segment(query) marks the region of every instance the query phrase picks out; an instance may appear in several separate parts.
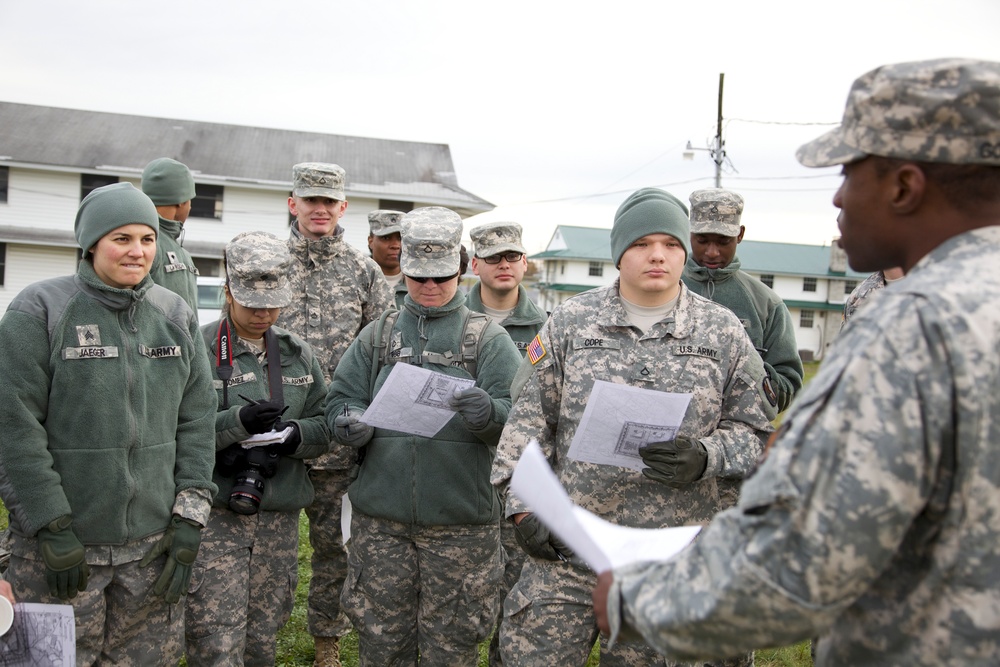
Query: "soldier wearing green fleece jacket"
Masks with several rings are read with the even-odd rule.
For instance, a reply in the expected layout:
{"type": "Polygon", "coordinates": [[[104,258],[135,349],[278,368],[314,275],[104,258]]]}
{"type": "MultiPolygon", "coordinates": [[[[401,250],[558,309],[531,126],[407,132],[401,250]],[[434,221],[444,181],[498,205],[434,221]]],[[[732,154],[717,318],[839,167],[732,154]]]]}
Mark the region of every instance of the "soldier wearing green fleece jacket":
{"type": "Polygon", "coordinates": [[[772,417],[787,408],[803,383],[803,367],[799,355],[790,313],[780,297],[770,288],[740,269],[741,264],[736,256],[737,246],[742,240],[746,228],[740,224],[744,198],[734,192],[716,188],[695,191],[690,196],[691,254],[688,258],[682,280],[692,291],[728,308],[736,314],[763,360],[771,389],[766,392],[772,417]]]}
{"type": "Polygon", "coordinates": [[[107,661],[135,664],[176,664],[183,650],[183,613],[174,604],[186,593],[215,486],[212,482],[216,402],[205,347],[194,315],[179,296],[153,283],[148,274],[155,254],[158,217],[152,201],[128,182],[96,189],[82,201],[75,222],[76,237],[85,254],[76,274],[29,285],[14,299],[0,323],[0,430],[0,495],[10,513],[11,559],[6,575],[21,602],[57,603],[68,599],[75,609],[77,664],[86,665],[107,661]]]}

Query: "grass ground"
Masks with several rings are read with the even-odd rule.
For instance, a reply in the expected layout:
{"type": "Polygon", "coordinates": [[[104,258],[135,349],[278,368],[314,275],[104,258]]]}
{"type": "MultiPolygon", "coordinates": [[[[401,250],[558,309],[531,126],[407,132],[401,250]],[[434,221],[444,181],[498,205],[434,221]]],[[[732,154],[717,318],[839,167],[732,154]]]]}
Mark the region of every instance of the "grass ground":
{"type": "MultiPolygon", "coordinates": [[[[278,634],[277,667],[308,666],[313,664],[313,641],[307,630],[306,610],[308,586],[311,574],[310,560],[312,552],[308,539],[308,525],[304,513],[300,516],[299,577],[296,600],[291,619],[278,634]]],[[[758,651],[756,655],[756,667],[812,667],[808,641],[791,647],[758,651]]],[[[353,632],[341,642],[343,667],[357,667],[357,636],[353,632]]],[[[810,379],[817,371],[819,363],[806,364],[806,380],[810,379]]],[[[6,527],[7,515],[5,508],[0,503],[0,527],[6,527]]],[[[595,667],[600,663],[595,649],[588,661],[587,667],[595,667]]],[[[486,667],[485,644],[480,649],[479,667],[486,667]]]]}

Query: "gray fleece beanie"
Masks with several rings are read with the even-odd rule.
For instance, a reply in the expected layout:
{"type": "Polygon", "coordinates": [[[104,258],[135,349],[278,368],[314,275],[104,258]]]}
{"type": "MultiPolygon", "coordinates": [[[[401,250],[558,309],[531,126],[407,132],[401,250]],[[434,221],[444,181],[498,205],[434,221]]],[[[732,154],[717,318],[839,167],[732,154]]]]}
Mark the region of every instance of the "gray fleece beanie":
{"type": "Polygon", "coordinates": [[[85,254],[105,235],[119,227],[130,224],[145,224],[158,233],[159,229],[159,217],[155,207],[149,197],[128,182],[121,182],[95,189],[84,198],[79,207],[75,222],[75,233],[77,241],[85,254]]]}
{"type": "Polygon", "coordinates": [[[193,176],[187,166],[175,160],[166,157],[153,160],[144,169],[141,182],[142,191],[158,206],[170,206],[184,203],[194,198],[196,193],[193,176]]]}
{"type": "Polygon", "coordinates": [[[616,213],[611,233],[611,247],[614,264],[618,268],[623,254],[634,241],[649,234],[662,233],[672,236],[680,241],[685,250],[686,258],[690,253],[690,232],[688,210],[684,203],[669,193],[656,188],[642,188],[631,195],[621,204],[616,213]]]}

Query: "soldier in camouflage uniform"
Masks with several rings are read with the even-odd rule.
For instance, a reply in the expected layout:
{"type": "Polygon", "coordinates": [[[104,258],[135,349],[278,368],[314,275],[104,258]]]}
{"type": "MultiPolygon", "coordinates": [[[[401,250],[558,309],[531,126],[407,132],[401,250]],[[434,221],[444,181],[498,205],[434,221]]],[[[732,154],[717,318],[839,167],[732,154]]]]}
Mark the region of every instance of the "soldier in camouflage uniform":
{"type": "Polygon", "coordinates": [[[601,574],[594,604],[612,636],[635,632],[670,655],[691,658],[762,646],[785,645],[819,634],[816,665],[995,665],[1000,625],[1000,411],[1000,224],[1000,63],[955,58],[881,66],[855,80],[840,127],[800,148],[796,157],[806,166],[843,165],[844,180],[832,201],[840,210],[841,242],[852,268],[867,272],[900,265],[907,277],[878,296],[878,308],[863,308],[838,337],[818,374],[793,404],[764,462],[744,486],[738,506],[717,516],[692,546],[670,562],[632,566],[601,574]]]}
{"type": "Polygon", "coordinates": [[[459,215],[442,207],[426,207],[407,212],[402,221],[402,267],[409,293],[386,338],[377,333],[379,322],[366,327],[344,355],[328,392],[326,415],[337,440],[365,452],[357,480],[349,487],[353,513],[349,554],[349,573],[342,604],[358,630],[360,665],[374,667],[396,665],[475,665],[478,644],[489,635],[496,613],[501,572],[498,525],[501,507],[488,477],[497,442],[510,408],[509,388],[520,356],[504,329],[487,320],[478,341],[474,372],[462,361],[470,314],[458,289],[459,251],[462,223],[459,215]],[[398,363],[411,363],[445,375],[475,379],[475,386],[457,393],[450,404],[457,414],[432,438],[367,425],[357,421],[398,363]],[[386,339],[389,348],[376,349],[386,339]]]}
{"type": "Polygon", "coordinates": [[[766,393],[774,416],[786,409],[802,386],[804,371],[798,351],[791,315],[780,296],[756,278],[743,271],[736,250],[746,231],[740,220],[745,202],[740,194],[720,188],[696,190],[690,195],[691,211],[690,215],[692,252],[686,263],[683,280],[692,291],[732,310],[741,321],[763,360],[772,390],[766,393]]]}
{"type": "Polygon", "coordinates": [[[375,210],[368,213],[368,220],[370,228],[368,239],[368,246],[372,257],[381,269],[390,287],[394,292],[394,301],[396,308],[402,308],[402,304],[407,292],[406,285],[400,268],[399,261],[401,250],[401,228],[400,223],[403,213],[398,211],[384,210],[375,210]]]}
{"type": "MultiPolygon", "coordinates": [[[[527,265],[526,251],[522,244],[520,224],[511,222],[484,223],[469,231],[474,251],[471,262],[473,273],[481,279],[469,291],[466,302],[470,310],[487,314],[504,327],[524,357],[528,345],[545,321],[547,314],[531,301],[521,284],[527,265]]],[[[525,555],[516,542],[512,523],[501,521],[501,543],[505,558],[503,584],[500,596],[501,607],[498,611],[497,626],[489,646],[490,664],[495,666],[503,663],[499,648],[499,628],[502,621],[502,602],[519,577],[525,555]]]]}
{"type": "MultiPolygon", "coordinates": [[[[762,450],[762,436],[771,430],[764,408],[765,366],[733,312],[692,293],[680,282],[690,236],[685,204],[662,190],[647,187],[631,195],[617,211],[611,235],[612,254],[621,274],[612,286],[578,294],[556,308],[529,347],[517,380],[528,374],[502,435],[492,476],[493,483],[505,494],[516,462],[529,441],[536,438],[573,502],[613,523],[642,529],[703,523],[725,506],[720,489],[723,482],[735,483],[750,472],[762,450]],[[646,468],[640,473],[628,468],[582,462],[568,457],[569,448],[596,380],[661,391],[694,394],[676,439],[639,448],[646,468]]],[[[528,554],[519,580],[505,601],[500,643],[504,663],[517,666],[584,665],[599,632],[589,598],[597,576],[560,544],[515,496],[508,496],[505,515],[515,522],[518,540],[528,554]]],[[[602,647],[601,665],[664,665],[664,659],[648,646],[602,647]]]]}
{"type": "Polygon", "coordinates": [[[858,285],[854,289],[844,303],[842,327],[853,317],[859,306],[866,302],[871,295],[891,283],[900,279],[905,276],[900,267],[894,267],[874,272],[858,285]]]}
{"type": "Polygon", "coordinates": [[[183,225],[189,216],[196,191],[193,176],[187,166],[175,160],[165,157],[152,160],[145,168],[142,175],[141,189],[156,205],[159,218],[160,231],[157,237],[157,252],[150,274],[154,282],[180,295],[196,314],[198,309],[197,296],[197,279],[198,271],[189,252],[182,247],[180,241],[183,225]]]}
{"type": "Polygon", "coordinates": [[[229,337],[220,332],[220,320],[200,327],[214,367],[225,336],[232,354],[232,373],[224,388],[222,379],[215,380],[219,407],[215,422],[216,465],[213,480],[219,489],[214,498],[210,521],[204,532],[187,602],[185,631],[188,665],[228,665],[265,666],[275,664],[276,634],[291,616],[298,577],[298,517],[314,496],[304,460],[327,453],[331,438],[323,413],[326,389],[319,363],[309,346],[295,335],[271,325],[291,299],[287,272],[291,261],[286,242],[266,232],[244,232],[226,246],[227,282],[224,289],[229,337]],[[240,443],[255,434],[292,428],[287,440],[248,451],[240,443]],[[281,398],[270,395],[270,372],[280,369],[281,398]],[[248,489],[245,474],[250,469],[264,485],[262,490],[248,489]],[[269,364],[266,341],[272,337],[280,358],[269,364]]]}
{"type": "MultiPolygon", "coordinates": [[[[305,339],[319,359],[325,381],[329,383],[340,357],[365,325],[376,318],[392,304],[392,294],[377,264],[345,241],[338,222],[346,210],[345,171],[336,164],[301,163],[293,167],[293,192],[288,201],[290,212],[297,217],[292,224],[288,244],[293,259],[290,274],[292,301],[281,313],[277,325],[305,339]]],[[[339,638],[350,631],[349,620],[341,613],[339,599],[348,566],[341,533],[341,500],[349,483],[354,454],[350,449],[333,444],[330,453],[311,461],[309,473],[315,492],[315,500],[306,510],[310,526],[310,542],[313,548],[308,614],[309,633],[316,639],[316,665],[339,665],[339,638]]]]}

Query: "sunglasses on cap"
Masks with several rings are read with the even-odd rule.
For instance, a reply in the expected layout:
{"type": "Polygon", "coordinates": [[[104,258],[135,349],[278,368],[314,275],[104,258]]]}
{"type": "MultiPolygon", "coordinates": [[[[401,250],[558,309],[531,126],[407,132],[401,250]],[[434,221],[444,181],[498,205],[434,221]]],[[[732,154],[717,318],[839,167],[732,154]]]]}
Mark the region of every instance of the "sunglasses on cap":
{"type": "Polygon", "coordinates": [[[416,277],[407,275],[406,277],[414,281],[422,284],[430,280],[437,284],[442,284],[450,281],[458,277],[458,273],[452,274],[454,275],[443,277],[416,277]]]}
{"type": "Polygon", "coordinates": [[[509,252],[501,253],[481,258],[485,263],[492,265],[499,264],[501,260],[505,260],[509,263],[513,263],[518,261],[522,258],[523,253],[512,251],[509,252]]]}

